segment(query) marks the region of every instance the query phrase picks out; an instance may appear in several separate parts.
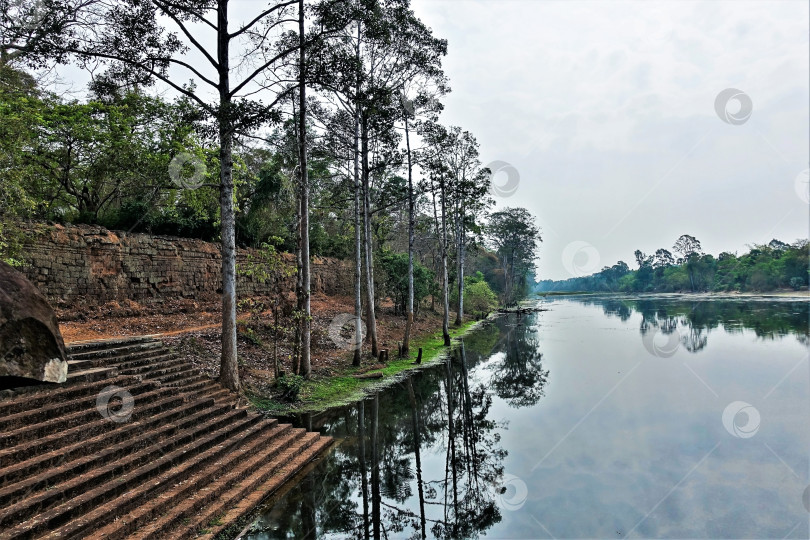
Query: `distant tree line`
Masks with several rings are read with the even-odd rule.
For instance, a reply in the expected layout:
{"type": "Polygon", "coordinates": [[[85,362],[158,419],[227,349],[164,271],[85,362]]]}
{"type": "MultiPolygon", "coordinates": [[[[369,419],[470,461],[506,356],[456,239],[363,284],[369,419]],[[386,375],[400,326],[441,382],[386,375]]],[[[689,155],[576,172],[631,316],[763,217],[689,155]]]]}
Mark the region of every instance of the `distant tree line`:
{"type": "Polygon", "coordinates": [[[650,255],[636,249],[635,256],[637,268],[633,271],[623,260],[592,275],[557,281],[545,280],[535,283],[534,292],[569,291],[639,292],[720,292],[771,291],[779,289],[799,290],[808,287],[808,265],[810,258],[808,251],[808,240],[802,239],[790,244],[775,239],[765,245],[752,245],[747,253],[740,255],[723,251],[717,256],[703,253],[700,242],[691,235],[682,235],[673,246],[672,251],[662,248],[650,255]]]}

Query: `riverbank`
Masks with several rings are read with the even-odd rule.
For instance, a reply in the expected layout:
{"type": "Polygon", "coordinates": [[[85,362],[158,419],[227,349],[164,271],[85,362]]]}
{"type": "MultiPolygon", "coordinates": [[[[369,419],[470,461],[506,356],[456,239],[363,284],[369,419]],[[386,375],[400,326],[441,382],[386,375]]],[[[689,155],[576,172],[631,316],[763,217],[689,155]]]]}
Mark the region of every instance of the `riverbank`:
{"type": "Polygon", "coordinates": [[[537,294],[537,298],[573,296],[610,296],[614,297],[662,299],[671,298],[721,299],[770,299],[810,300],[810,291],[779,290],[768,292],[702,292],[638,293],[616,292],[576,291],[569,292],[557,291],[537,294]]]}
{"type": "MultiPolygon", "coordinates": [[[[361,367],[352,366],[352,350],[335,341],[333,323],[353,311],[353,298],[315,294],[312,298],[312,378],[307,381],[289,381],[299,386],[295,400],[286,399],[273,376],[273,355],[275,350],[282,372],[292,373],[290,344],[293,340],[289,321],[279,321],[284,328],[276,344],[273,339],[272,314],[265,310],[257,310],[256,306],[271,305],[270,299],[257,297],[242,304],[238,317],[238,349],[240,376],[246,398],[258,409],[279,415],[318,411],[361,399],[365,393],[394,383],[402,378],[403,372],[428,366],[440,361],[450,349],[443,345],[440,314],[424,307],[414,321],[409,358],[397,359],[397,347],[404,334],[405,317],[393,314],[393,305],[386,301],[381,304],[377,313],[378,348],[389,350],[389,361],[382,364],[370,355],[368,343],[364,344],[361,367]],[[414,365],[419,347],[423,350],[422,364],[414,365]]],[[[71,320],[62,320],[60,327],[66,342],[140,335],[156,335],[177,354],[211,377],[215,377],[219,372],[221,320],[218,313],[219,305],[187,302],[164,305],[162,312],[133,303],[126,306],[115,305],[77,318],[71,313],[71,320]]],[[[450,336],[456,340],[483,322],[467,319],[459,328],[451,325],[450,336]]]]}
{"type": "Polygon", "coordinates": [[[450,328],[452,346],[445,347],[441,330],[426,334],[416,334],[413,339],[409,356],[405,358],[392,357],[389,361],[383,364],[377,363],[355,367],[351,366],[352,354],[347,354],[345,367],[327,375],[314,374],[310,380],[303,381],[298,398],[295,402],[288,403],[271,394],[246,389],[246,394],[256,408],[275,415],[287,415],[321,411],[355,402],[374,392],[384,389],[400,381],[410,372],[432,366],[444,360],[462,337],[489,319],[476,321],[466,321],[462,326],[450,328]],[[414,363],[420,347],[422,351],[422,360],[420,364],[414,363]]]}

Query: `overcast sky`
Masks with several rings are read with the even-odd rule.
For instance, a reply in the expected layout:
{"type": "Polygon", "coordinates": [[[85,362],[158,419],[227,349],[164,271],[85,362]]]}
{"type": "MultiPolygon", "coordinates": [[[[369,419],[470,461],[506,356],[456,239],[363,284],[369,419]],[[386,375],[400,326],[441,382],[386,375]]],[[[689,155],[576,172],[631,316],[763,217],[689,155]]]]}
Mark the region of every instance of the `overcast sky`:
{"type": "MultiPolygon", "coordinates": [[[[681,233],[698,237],[706,252],[747,251],[746,244],[808,237],[809,205],[797,194],[797,180],[810,164],[808,1],[707,2],[603,1],[592,2],[533,0],[413,0],[414,12],[440,36],[450,42],[444,65],[454,91],[446,97],[442,122],[468,128],[479,139],[484,164],[498,160],[512,165],[520,178],[513,196],[497,198],[499,206],[524,206],[536,216],[543,231],[538,277],[560,279],[596,271],[621,259],[635,268],[634,249],[651,253],[661,246],[669,249],[681,233]],[[715,110],[716,97],[727,88],[738,89],[751,99],[752,110],[746,121],[740,101],[733,99],[720,112],[735,124],[723,121],[715,110]]],[[[503,184],[508,177],[502,172],[494,181],[503,184]]]]}

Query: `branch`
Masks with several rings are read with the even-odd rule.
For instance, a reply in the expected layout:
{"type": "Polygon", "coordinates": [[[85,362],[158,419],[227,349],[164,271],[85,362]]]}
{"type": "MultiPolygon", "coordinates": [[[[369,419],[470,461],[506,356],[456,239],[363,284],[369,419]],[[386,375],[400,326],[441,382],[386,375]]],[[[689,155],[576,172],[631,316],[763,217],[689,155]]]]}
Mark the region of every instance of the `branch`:
{"type": "Polygon", "coordinates": [[[261,13],[243,27],[228,36],[229,38],[233,38],[237,37],[248,30],[262,19],[274,11],[279,10],[294,4],[298,3],[297,0],[291,0],[277,5],[261,13]]]}
{"type": "MultiPolygon", "coordinates": [[[[219,70],[219,65],[207,51],[191,34],[183,23],[168,9],[160,4],[160,0],[154,0],[156,4],[161,10],[165,14],[173,20],[190,41],[205,57],[215,69],[219,70]]],[[[214,30],[218,30],[215,26],[214,30]]],[[[202,77],[198,73],[198,76],[202,77]]],[[[196,74],[196,70],[194,70],[196,74]]]]}

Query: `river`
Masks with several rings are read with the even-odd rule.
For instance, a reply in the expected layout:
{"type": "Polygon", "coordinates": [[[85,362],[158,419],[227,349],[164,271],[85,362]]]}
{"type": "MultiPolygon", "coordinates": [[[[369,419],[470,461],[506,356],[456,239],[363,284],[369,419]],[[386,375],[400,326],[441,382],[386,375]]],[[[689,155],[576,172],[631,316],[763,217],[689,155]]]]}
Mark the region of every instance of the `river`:
{"type": "Polygon", "coordinates": [[[538,302],[541,312],[500,317],[467,336],[453,354],[452,362],[426,369],[363,402],[296,420],[339,439],[342,443],[274,503],[266,507],[245,538],[604,538],[809,538],[810,344],[807,302],[792,300],[728,300],[675,298],[561,297],[538,302]]]}

